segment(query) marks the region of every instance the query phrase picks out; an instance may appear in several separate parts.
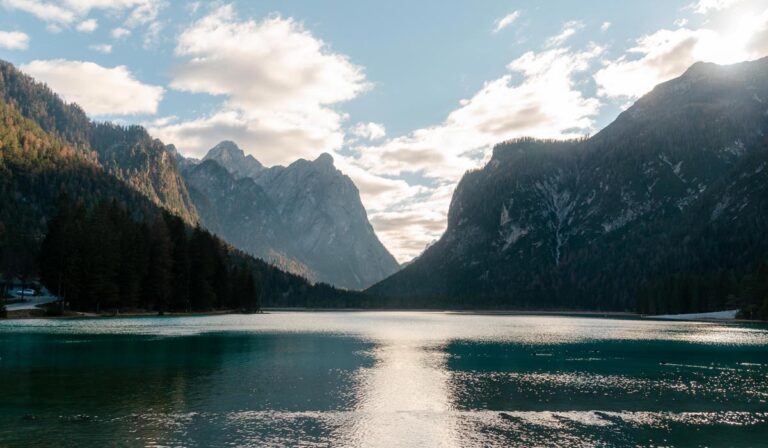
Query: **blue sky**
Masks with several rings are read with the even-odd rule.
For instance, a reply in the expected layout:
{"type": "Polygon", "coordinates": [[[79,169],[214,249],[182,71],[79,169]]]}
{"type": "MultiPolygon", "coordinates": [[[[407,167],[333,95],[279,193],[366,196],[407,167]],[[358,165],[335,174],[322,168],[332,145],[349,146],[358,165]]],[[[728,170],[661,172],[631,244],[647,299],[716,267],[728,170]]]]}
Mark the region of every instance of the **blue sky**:
{"type": "Polygon", "coordinates": [[[494,142],[523,135],[564,138],[594,133],[614,119],[620,111],[654,85],[678,75],[695,60],[729,63],[768,55],[768,6],[757,0],[609,1],[388,1],[295,1],[169,2],[162,0],[0,0],[0,56],[49,85],[69,101],[77,101],[93,118],[145,124],[152,133],[191,156],[200,156],[222,138],[231,139],[266,164],[287,164],[299,157],[314,158],[324,151],[334,155],[336,166],[355,180],[373,224],[384,243],[402,262],[416,255],[443,231],[451,192],[465,170],[483,165],[494,142]]]}

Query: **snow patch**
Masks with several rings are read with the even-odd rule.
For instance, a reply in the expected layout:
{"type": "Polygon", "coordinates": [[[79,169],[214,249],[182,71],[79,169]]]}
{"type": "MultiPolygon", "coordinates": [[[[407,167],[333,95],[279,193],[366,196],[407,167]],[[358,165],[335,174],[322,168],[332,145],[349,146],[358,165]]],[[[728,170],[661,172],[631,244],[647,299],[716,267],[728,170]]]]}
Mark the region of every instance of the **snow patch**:
{"type": "Polygon", "coordinates": [[[726,210],[730,203],[730,198],[726,196],[720,201],[716,205],[712,212],[710,220],[713,221],[717,220],[722,214],[726,210]]]}
{"type": "Polygon", "coordinates": [[[500,226],[504,227],[507,223],[511,222],[510,221],[509,211],[506,205],[502,205],[502,209],[500,217],[500,226]]]}
{"type": "Polygon", "coordinates": [[[743,142],[738,138],[734,143],[722,149],[723,152],[731,155],[738,158],[744,155],[747,151],[745,146],[743,142]]]}
{"type": "Polygon", "coordinates": [[[526,235],[530,232],[530,228],[523,228],[515,224],[511,224],[508,228],[503,236],[505,245],[502,247],[502,251],[506,251],[509,247],[513,245],[521,238],[526,235]]]}
{"type": "Polygon", "coordinates": [[[681,175],[681,170],[683,162],[680,161],[674,165],[663,152],[659,155],[659,159],[664,163],[669,166],[678,179],[685,183],[686,182],[681,175]]]}
{"type": "Polygon", "coordinates": [[[571,192],[567,189],[560,191],[557,185],[561,176],[555,176],[554,178],[536,182],[535,187],[542,198],[547,211],[553,219],[549,221],[548,226],[554,235],[555,241],[554,257],[556,265],[559,265],[562,249],[567,242],[570,236],[565,230],[565,226],[571,222],[572,214],[577,206],[577,201],[571,197],[571,192]]]}

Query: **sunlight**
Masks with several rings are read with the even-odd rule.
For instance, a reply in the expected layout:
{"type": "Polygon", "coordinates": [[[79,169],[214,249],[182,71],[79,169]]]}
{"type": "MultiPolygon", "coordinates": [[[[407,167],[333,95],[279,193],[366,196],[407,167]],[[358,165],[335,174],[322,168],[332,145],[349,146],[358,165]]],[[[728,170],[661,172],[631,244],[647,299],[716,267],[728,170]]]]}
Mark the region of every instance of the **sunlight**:
{"type": "Polygon", "coordinates": [[[693,52],[697,60],[721,64],[731,64],[751,59],[755,56],[749,48],[756,29],[760,29],[762,20],[760,16],[755,14],[746,14],[730,21],[728,26],[721,31],[702,30],[702,36],[693,52]]]}

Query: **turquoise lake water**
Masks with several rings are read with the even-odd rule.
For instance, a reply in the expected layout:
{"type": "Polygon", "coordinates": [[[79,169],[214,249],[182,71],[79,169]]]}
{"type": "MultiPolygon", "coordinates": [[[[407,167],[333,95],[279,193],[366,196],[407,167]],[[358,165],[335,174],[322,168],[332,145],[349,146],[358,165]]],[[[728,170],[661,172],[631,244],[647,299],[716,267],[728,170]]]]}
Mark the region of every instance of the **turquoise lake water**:
{"type": "Polygon", "coordinates": [[[768,446],[768,327],[581,317],[481,315],[407,312],[282,312],[244,316],[22,320],[0,322],[0,447],[98,447],[109,446],[188,447],[285,446],[416,447],[529,446],[768,446]]]}

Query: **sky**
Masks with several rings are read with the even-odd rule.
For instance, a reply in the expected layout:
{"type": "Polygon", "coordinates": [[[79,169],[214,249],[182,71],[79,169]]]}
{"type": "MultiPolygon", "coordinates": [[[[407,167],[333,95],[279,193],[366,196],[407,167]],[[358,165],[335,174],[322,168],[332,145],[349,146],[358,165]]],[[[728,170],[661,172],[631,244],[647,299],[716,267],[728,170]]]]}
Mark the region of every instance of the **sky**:
{"type": "Polygon", "coordinates": [[[484,166],[494,144],[517,137],[571,138],[594,134],[655,85],[680,75],[697,60],[727,64],[768,56],[768,4],[763,0],[646,0],[640,1],[436,0],[371,2],[354,0],[299,1],[33,0],[0,0],[0,56],[58,92],[66,101],[78,103],[93,119],[145,125],[154,136],[174,145],[187,157],[201,157],[220,140],[231,140],[266,165],[287,165],[299,158],[314,159],[326,151],[334,157],[336,167],[354,180],[378,237],[400,262],[409,261],[443,233],[452,192],[465,171],[484,166]]]}

